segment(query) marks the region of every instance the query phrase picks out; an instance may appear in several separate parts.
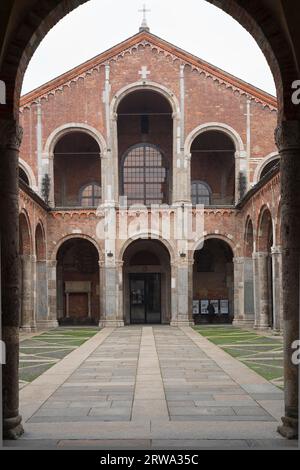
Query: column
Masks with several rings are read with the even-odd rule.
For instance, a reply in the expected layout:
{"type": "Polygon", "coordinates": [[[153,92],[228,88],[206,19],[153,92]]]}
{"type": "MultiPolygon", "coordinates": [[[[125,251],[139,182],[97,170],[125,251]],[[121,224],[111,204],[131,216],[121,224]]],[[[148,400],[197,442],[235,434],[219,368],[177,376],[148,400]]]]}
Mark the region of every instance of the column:
{"type": "MultiPolygon", "coordinates": [[[[47,265],[46,261],[37,260],[35,264],[36,280],[36,285],[35,316],[38,330],[41,327],[40,322],[47,320],[48,316],[48,296],[47,273],[47,265]]],[[[57,315],[58,319],[60,317],[57,315]]]]}
{"type": "Polygon", "coordinates": [[[171,326],[191,326],[194,324],[192,314],[192,309],[190,295],[189,296],[190,288],[190,272],[193,265],[187,258],[183,258],[178,260],[176,264],[172,264],[172,280],[171,289],[172,299],[171,301],[172,309],[171,326]],[[177,307],[173,313],[173,307],[175,303],[177,307]]]}
{"type": "Polygon", "coordinates": [[[281,123],[276,132],[276,141],[281,157],[281,200],[282,256],[283,322],[284,342],[285,406],[285,415],[282,419],[283,423],[278,430],[286,438],[296,438],[298,434],[298,404],[299,366],[292,363],[292,355],[294,351],[292,347],[294,341],[299,340],[299,281],[300,237],[300,121],[287,121],[281,123]]]}
{"type": "Polygon", "coordinates": [[[119,263],[115,264],[114,262],[104,261],[99,262],[100,270],[101,286],[100,295],[102,298],[102,308],[103,308],[99,324],[100,327],[120,327],[124,326],[123,312],[121,310],[119,306],[119,271],[120,267],[119,263]]]}
{"type": "MultiPolygon", "coordinates": [[[[57,265],[56,274],[57,278],[56,281],[56,285],[57,305],[57,318],[58,320],[63,319],[64,315],[64,293],[63,272],[63,267],[59,265],[57,265]]],[[[47,309],[45,317],[47,318],[48,312],[48,302],[47,304],[47,309]]]]}
{"type": "Polygon", "coordinates": [[[176,326],[178,314],[177,307],[177,264],[175,263],[171,263],[171,317],[170,324],[176,326]]]}
{"type": "Polygon", "coordinates": [[[119,199],[119,161],[118,138],[118,115],[114,114],[111,119],[110,123],[111,135],[110,139],[111,143],[111,148],[108,148],[107,155],[107,165],[106,182],[107,188],[105,200],[104,202],[117,202],[119,199]]]}
{"type": "Polygon", "coordinates": [[[234,319],[233,324],[237,326],[254,326],[254,306],[253,283],[253,259],[240,257],[233,260],[234,266],[234,319]]]}
{"type": "Polygon", "coordinates": [[[39,100],[36,106],[37,106],[37,122],[36,129],[37,147],[37,151],[38,173],[38,180],[37,182],[40,196],[42,196],[42,183],[44,175],[43,163],[42,144],[42,109],[40,101],[39,100]]]}
{"type": "Polygon", "coordinates": [[[239,325],[237,324],[243,323],[244,319],[244,258],[233,258],[234,270],[234,322],[233,320],[234,325],[239,325]]]}
{"type": "Polygon", "coordinates": [[[1,246],[1,293],[2,325],[2,339],[6,347],[6,363],[2,368],[3,426],[3,439],[17,439],[23,432],[22,419],[19,413],[19,386],[18,382],[19,346],[20,286],[19,238],[18,207],[18,166],[19,148],[22,137],[22,131],[17,122],[12,120],[0,120],[0,210],[1,216],[0,220],[1,246]]]}
{"type": "Polygon", "coordinates": [[[32,292],[32,301],[33,305],[32,308],[33,310],[32,315],[31,328],[31,332],[36,332],[37,330],[37,297],[38,293],[37,278],[37,260],[36,255],[32,255],[31,258],[31,276],[32,284],[31,288],[32,292]]]}
{"type": "Polygon", "coordinates": [[[270,304],[268,272],[269,272],[268,264],[269,254],[262,252],[257,252],[253,254],[254,262],[254,281],[255,303],[255,328],[263,330],[270,328],[270,304]]]}
{"type": "Polygon", "coordinates": [[[34,261],[33,256],[29,255],[20,255],[21,273],[21,319],[20,326],[23,332],[31,332],[35,330],[34,307],[34,288],[33,290],[34,282],[34,261]]]}
{"type": "Polygon", "coordinates": [[[273,312],[274,320],[273,329],[276,331],[280,331],[282,328],[283,317],[282,300],[282,252],[281,247],[272,247],[271,255],[272,259],[272,280],[273,302],[273,312]]]}
{"type": "Polygon", "coordinates": [[[55,197],[55,192],[54,169],[54,154],[49,155],[45,156],[45,158],[48,158],[48,169],[50,181],[50,185],[49,202],[49,206],[51,207],[55,207],[55,202],[56,204],[55,197]]]}
{"type": "Polygon", "coordinates": [[[58,322],[57,320],[58,316],[57,293],[57,261],[47,261],[47,273],[48,295],[48,308],[47,319],[43,320],[39,320],[39,327],[43,329],[55,328],[58,327],[58,322]]]}

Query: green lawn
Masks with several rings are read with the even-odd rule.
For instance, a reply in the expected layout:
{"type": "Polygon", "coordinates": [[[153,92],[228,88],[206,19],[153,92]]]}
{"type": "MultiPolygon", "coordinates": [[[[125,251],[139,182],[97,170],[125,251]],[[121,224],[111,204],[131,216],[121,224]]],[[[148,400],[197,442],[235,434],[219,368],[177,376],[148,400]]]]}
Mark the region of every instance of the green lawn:
{"type": "Polygon", "coordinates": [[[19,381],[21,388],[31,382],[62,359],[68,354],[88,340],[98,332],[100,328],[92,327],[86,327],[74,328],[70,327],[68,328],[60,328],[46,332],[40,335],[25,340],[20,343],[19,381]]]}
{"type": "Polygon", "coordinates": [[[196,331],[234,357],[277,386],[283,389],[283,344],[281,339],[259,335],[254,332],[245,330],[230,326],[211,326],[202,325],[195,327],[196,331]]]}

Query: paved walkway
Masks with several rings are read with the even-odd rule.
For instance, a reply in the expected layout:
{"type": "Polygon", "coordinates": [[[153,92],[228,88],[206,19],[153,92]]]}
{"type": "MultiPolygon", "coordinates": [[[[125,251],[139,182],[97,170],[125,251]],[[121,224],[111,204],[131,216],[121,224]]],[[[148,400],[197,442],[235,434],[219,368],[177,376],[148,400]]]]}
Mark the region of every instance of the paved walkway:
{"type": "Polygon", "coordinates": [[[283,395],[280,390],[190,328],[175,328],[167,326],[114,328],[105,328],[21,391],[21,410],[25,423],[26,434],[16,443],[7,444],[22,447],[122,449],[223,448],[275,447],[296,445],[281,438],[276,432],[277,425],[283,413],[283,395]]]}

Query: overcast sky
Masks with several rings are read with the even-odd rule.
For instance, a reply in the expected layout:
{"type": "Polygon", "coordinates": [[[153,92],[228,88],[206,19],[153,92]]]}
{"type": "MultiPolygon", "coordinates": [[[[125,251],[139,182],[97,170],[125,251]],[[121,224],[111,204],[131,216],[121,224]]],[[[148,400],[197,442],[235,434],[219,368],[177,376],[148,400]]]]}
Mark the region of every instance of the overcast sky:
{"type": "MultiPolygon", "coordinates": [[[[234,20],[230,16],[203,0],[147,0],[147,7],[152,11],[147,14],[148,24],[152,33],[238,77],[274,95],[275,91],[274,81],[266,60],[253,38],[234,20]]],[[[142,19],[142,14],[137,11],[143,7],[143,0],[91,0],[68,15],[53,28],[43,41],[32,58],[25,76],[22,94],[26,93],[72,68],[108,49],[116,44],[137,33],[142,19]]]]}

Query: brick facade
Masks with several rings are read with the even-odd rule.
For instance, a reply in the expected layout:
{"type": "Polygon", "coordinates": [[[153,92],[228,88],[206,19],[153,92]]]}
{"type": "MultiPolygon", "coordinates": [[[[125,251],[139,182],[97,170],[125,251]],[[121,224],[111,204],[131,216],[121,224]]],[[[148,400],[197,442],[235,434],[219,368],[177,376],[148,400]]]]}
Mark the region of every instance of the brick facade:
{"type": "MultiPolygon", "coordinates": [[[[57,264],[59,248],[68,240],[75,238],[89,240],[99,252],[99,273],[92,278],[94,287],[100,277],[98,289],[93,287],[91,303],[101,324],[123,325],[123,307],[126,297],[123,254],[128,240],[117,240],[113,244],[96,237],[100,216],[95,209],[75,207],[80,205],[61,198],[58,193],[61,189],[60,177],[64,176],[73,202],[84,184],[101,180],[102,202],[117,203],[122,189],[120,177],[123,154],[133,145],[144,141],[158,146],[166,157],[170,168],[169,213],[172,220],[181,203],[189,204],[191,200],[191,175],[197,175],[196,179],[208,179],[218,202],[204,210],[204,238],[221,240],[231,249],[232,259],[219,264],[208,280],[204,273],[197,273],[193,265],[196,243],[187,250],[173,237],[166,241],[170,250],[170,273],[171,311],[165,315],[173,325],[192,322],[192,300],[206,297],[211,300],[230,297],[232,317],[236,323],[250,322],[258,327],[281,327],[281,310],[276,312],[277,318],[264,323],[259,316],[272,316],[274,301],[270,292],[261,292],[262,302],[268,297],[267,311],[263,312],[258,300],[250,293],[260,286],[254,275],[260,270],[260,276],[268,276],[266,264],[264,272],[261,260],[257,261],[256,254],[264,254],[273,264],[273,293],[279,284],[280,249],[278,205],[280,189],[279,173],[274,170],[253,188],[256,169],[272,154],[277,155],[273,135],[277,120],[276,99],[178,49],[149,33],[141,32],[129,40],[23,97],[21,101],[20,118],[24,133],[20,156],[30,167],[40,188],[45,174],[51,177],[50,208],[45,207],[30,191],[20,190],[21,210],[27,211],[32,239],[32,254],[41,249],[34,237],[38,222],[45,235],[48,309],[40,324],[54,325],[57,320],[57,264]],[[71,163],[59,161],[54,149],[61,138],[74,131],[87,133],[94,138],[100,148],[101,162],[86,160],[84,166],[77,156],[71,163]],[[223,160],[228,167],[221,182],[220,174],[224,165],[210,165],[209,154],[192,154],[193,142],[206,132],[224,133],[234,148],[223,160]],[[162,111],[160,116],[149,115],[149,134],[141,135],[139,114],[148,113],[139,108],[134,116],[128,116],[141,101],[135,100],[134,93],[143,92],[152,93],[154,108],[162,111]],[[273,234],[272,246],[267,245],[262,251],[260,241],[269,235],[267,224],[263,224],[261,214],[265,210],[269,211],[273,234]],[[249,240],[246,236],[250,219],[253,227],[253,246],[249,249],[249,240]],[[241,175],[245,178],[247,194],[242,198],[239,186],[241,175]],[[225,189],[223,201],[219,193],[222,183],[225,189]]],[[[68,279],[85,281],[88,277],[72,275],[68,279]]],[[[78,305],[86,303],[82,293],[78,292],[78,305]]],[[[39,315],[33,302],[33,315],[39,325],[39,315]]],[[[118,227],[121,216],[116,209],[118,227]]]]}

